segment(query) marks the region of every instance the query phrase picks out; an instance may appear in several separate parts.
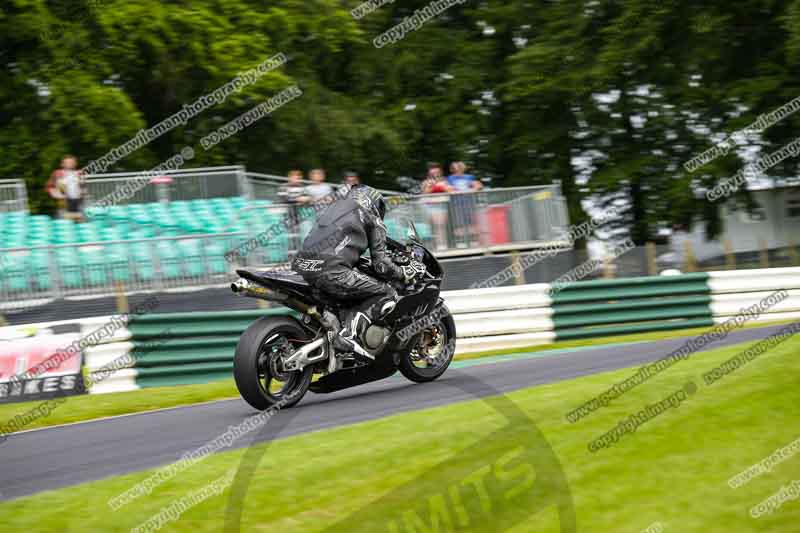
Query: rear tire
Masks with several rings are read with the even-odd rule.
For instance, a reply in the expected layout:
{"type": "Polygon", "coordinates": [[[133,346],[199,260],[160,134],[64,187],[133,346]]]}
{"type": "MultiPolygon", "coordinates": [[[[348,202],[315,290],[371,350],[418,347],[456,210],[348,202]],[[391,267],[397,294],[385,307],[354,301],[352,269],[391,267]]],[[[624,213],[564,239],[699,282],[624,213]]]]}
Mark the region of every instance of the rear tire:
{"type": "Polygon", "coordinates": [[[454,321],[448,309],[442,304],[446,312],[437,324],[416,335],[411,341],[408,347],[401,356],[398,367],[403,376],[413,382],[421,383],[434,381],[442,375],[448,368],[453,359],[455,351],[456,333],[454,321]],[[424,344],[428,334],[438,328],[440,334],[445,337],[442,343],[442,351],[437,358],[435,366],[420,367],[414,357],[414,351],[420,344],[424,344]]]}
{"type": "Polygon", "coordinates": [[[294,406],[303,398],[311,383],[313,368],[309,366],[302,370],[278,375],[276,366],[281,350],[291,349],[296,350],[309,341],[307,333],[296,320],[289,317],[262,317],[248,327],[242,335],[236,347],[234,362],[234,376],[237,387],[243,399],[254,408],[262,411],[278,405],[282,409],[294,406]],[[275,384],[284,384],[280,390],[273,390],[275,384]]]}

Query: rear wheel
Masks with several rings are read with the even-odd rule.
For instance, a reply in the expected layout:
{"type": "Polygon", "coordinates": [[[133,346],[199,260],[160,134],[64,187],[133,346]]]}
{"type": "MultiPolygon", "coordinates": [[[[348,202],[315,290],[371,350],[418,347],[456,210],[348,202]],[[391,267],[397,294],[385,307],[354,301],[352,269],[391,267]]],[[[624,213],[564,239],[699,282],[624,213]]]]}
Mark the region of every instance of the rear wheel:
{"type": "Polygon", "coordinates": [[[398,369],[409,380],[420,383],[433,381],[442,375],[448,368],[454,356],[456,339],[455,325],[451,315],[448,310],[439,321],[417,335],[410,343],[410,347],[400,359],[398,369]]]}
{"type": "Polygon", "coordinates": [[[237,345],[234,361],[234,375],[237,387],[243,399],[254,408],[264,410],[274,406],[287,409],[300,401],[307,391],[311,382],[313,369],[310,365],[301,371],[284,372],[282,363],[284,359],[309,341],[307,334],[295,320],[288,317],[263,317],[252,324],[242,335],[237,345]]]}

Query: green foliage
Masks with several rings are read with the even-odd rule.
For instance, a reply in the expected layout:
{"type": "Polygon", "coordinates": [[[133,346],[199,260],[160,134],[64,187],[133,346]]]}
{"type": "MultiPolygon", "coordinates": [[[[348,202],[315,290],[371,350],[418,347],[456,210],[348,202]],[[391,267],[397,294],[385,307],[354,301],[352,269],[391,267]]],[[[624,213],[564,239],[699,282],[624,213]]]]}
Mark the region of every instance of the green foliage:
{"type": "MultiPolygon", "coordinates": [[[[471,2],[451,8],[396,43],[376,50],[371,40],[429,3],[418,0],[391,3],[356,21],[349,12],[360,1],[282,0],[266,3],[250,0],[155,1],[87,0],[76,1],[12,0],[0,8],[0,149],[0,176],[26,178],[35,211],[49,208],[42,186],[64,152],[74,153],[87,163],[280,51],[290,57],[290,62],[117,163],[110,170],[137,170],[152,167],[285,88],[297,83],[304,96],[208,151],[198,150],[193,165],[244,164],[262,172],[281,173],[294,167],[324,166],[335,180],[347,167],[357,170],[371,183],[392,188],[395,175],[421,175],[426,161],[466,160],[478,175],[495,177],[495,185],[526,185],[561,181],[574,223],[585,218],[582,201],[591,196],[598,205],[618,200],[629,206],[624,223],[638,243],[652,238],[657,230],[699,216],[718,232],[717,206],[704,204],[702,189],[734,174],[744,163],[736,150],[690,174],[682,163],[711,147],[713,143],[799,95],[800,0],[750,0],[740,3],[626,0],[582,3],[530,1],[471,2]]],[[[793,115],[759,136],[742,140],[739,149],[760,147],[767,154],[790,141],[800,118],[793,115]]],[[[770,171],[776,176],[795,176],[797,161],[789,160],[770,171]]]]}

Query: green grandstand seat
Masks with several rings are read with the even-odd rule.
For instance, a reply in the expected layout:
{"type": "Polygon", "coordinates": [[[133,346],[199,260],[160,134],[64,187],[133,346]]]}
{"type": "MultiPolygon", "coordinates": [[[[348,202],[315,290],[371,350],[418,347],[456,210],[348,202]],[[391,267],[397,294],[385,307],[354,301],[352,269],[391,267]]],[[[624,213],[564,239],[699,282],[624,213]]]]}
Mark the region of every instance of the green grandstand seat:
{"type": "Polygon", "coordinates": [[[44,215],[34,215],[27,218],[29,225],[36,225],[49,226],[51,222],[51,217],[44,215]]]}
{"type": "Polygon", "coordinates": [[[7,291],[12,292],[27,291],[29,288],[29,276],[30,272],[29,265],[29,253],[24,251],[8,252],[8,260],[0,278],[0,283],[3,283],[7,291]]]}
{"type": "Polygon", "coordinates": [[[80,259],[76,248],[72,247],[60,248],[55,249],[56,265],[58,273],[65,287],[72,288],[82,287],[82,279],[80,259]]]}
{"type": "Polygon", "coordinates": [[[122,206],[111,206],[108,211],[111,219],[117,223],[125,222],[128,221],[128,213],[126,209],[122,206]]]}
{"type": "Polygon", "coordinates": [[[147,227],[133,226],[137,229],[133,229],[129,234],[129,240],[145,239],[149,239],[155,237],[155,231],[153,227],[147,227]]]}
{"type": "MultiPolygon", "coordinates": [[[[85,285],[107,285],[117,281],[127,282],[134,278],[151,281],[156,274],[152,253],[156,253],[164,277],[171,280],[185,276],[199,277],[205,274],[227,274],[231,269],[224,255],[243,239],[189,239],[125,243],[132,240],[171,236],[184,236],[233,232],[245,235],[245,240],[282,224],[286,213],[267,207],[273,204],[267,200],[250,201],[240,197],[219,197],[210,199],[181,200],[165,203],[128,204],[109,206],[101,215],[79,224],[69,220],[55,220],[47,216],[21,213],[0,213],[0,248],[99,243],[95,246],[70,247],[34,250],[1,281],[10,290],[46,290],[52,288],[59,278],[67,288],[79,288],[85,285]],[[56,265],[50,266],[51,256],[56,265]]],[[[282,231],[272,242],[254,252],[254,257],[266,262],[282,262],[288,258],[289,235],[282,231]]],[[[418,228],[423,239],[430,229],[420,224],[418,228]]],[[[311,227],[310,220],[303,227],[306,233],[311,227]]],[[[313,210],[306,210],[310,214],[313,219],[313,210]]]]}
{"type": "Polygon", "coordinates": [[[154,228],[157,228],[158,233],[162,235],[167,231],[174,233],[179,233],[181,230],[181,226],[174,218],[170,217],[160,217],[153,220],[154,228]]]}
{"type": "Polygon", "coordinates": [[[143,281],[149,281],[153,279],[155,275],[155,271],[152,259],[150,244],[145,242],[137,242],[129,245],[129,256],[135,268],[137,278],[143,281]]]}
{"type": "Polygon", "coordinates": [[[10,248],[25,247],[27,244],[25,234],[15,233],[7,233],[4,237],[3,244],[2,248],[10,248]]]}
{"type": "Polygon", "coordinates": [[[29,260],[29,268],[33,275],[36,285],[39,290],[47,290],[53,287],[51,268],[50,270],[50,250],[42,249],[32,251],[29,260]]]}
{"type": "Polygon", "coordinates": [[[225,252],[230,249],[216,241],[206,245],[204,248],[206,256],[207,270],[209,274],[223,274],[228,272],[228,263],[224,256],[225,252]]]}
{"type": "Polygon", "coordinates": [[[126,240],[127,235],[118,228],[114,226],[110,226],[102,229],[99,232],[100,239],[103,241],[117,241],[126,240]]]}
{"type": "Polygon", "coordinates": [[[110,264],[112,280],[116,282],[120,281],[125,282],[130,281],[132,277],[130,267],[129,248],[127,244],[123,243],[118,243],[105,246],[107,257],[107,262],[110,264]]]}
{"type": "Polygon", "coordinates": [[[126,236],[128,240],[130,232],[134,229],[133,225],[127,222],[121,222],[113,226],[122,234],[126,236]]]}
{"type": "Polygon", "coordinates": [[[76,232],[58,232],[53,235],[52,244],[68,244],[80,242],[76,232]]]}
{"type": "Polygon", "coordinates": [[[422,223],[415,223],[416,228],[420,238],[424,240],[431,239],[433,235],[430,224],[420,222],[422,223]]]}
{"type": "Polygon", "coordinates": [[[196,219],[182,218],[178,220],[178,227],[186,234],[201,234],[206,232],[206,225],[196,219]]]}
{"type": "Polygon", "coordinates": [[[108,279],[106,270],[108,265],[108,258],[104,247],[100,246],[92,246],[88,247],[82,247],[79,249],[80,263],[87,282],[91,285],[102,285],[107,283],[108,279]]]}
{"type": "Polygon", "coordinates": [[[272,239],[267,245],[259,248],[253,253],[257,260],[269,263],[282,262],[288,258],[288,245],[289,241],[287,233],[282,233],[272,238],[272,239]]]}
{"type": "Polygon", "coordinates": [[[204,248],[204,243],[199,239],[183,239],[176,242],[182,262],[185,267],[186,273],[191,276],[200,276],[205,273],[204,248]]]}
{"type": "Polygon", "coordinates": [[[57,232],[68,231],[75,231],[76,227],[75,223],[70,220],[54,220],[51,226],[53,231],[57,232]]]}
{"type": "Polygon", "coordinates": [[[101,226],[97,223],[93,222],[90,222],[77,225],[77,235],[79,242],[84,243],[98,242],[100,239],[100,230],[101,226]]]}
{"type": "Polygon", "coordinates": [[[144,212],[135,212],[130,214],[128,218],[137,224],[144,225],[151,224],[152,220],[149,214],[144,212]]]}
{"type": "Polygon", "coordinates": [[[151,203],[144,206],[146,210],[153,214],[164,214],[169,212],[170,210],[167,204],[159,203],[151,203]]]}
{"type": "Polygon", "coordinates": [[[168,279],[173,279],[181,277],[181,258],[179,250],[174,245],[174,243],[167,241],[161,241],[156,244],[156,248],[161,266],[162,275],[168,279]]]}

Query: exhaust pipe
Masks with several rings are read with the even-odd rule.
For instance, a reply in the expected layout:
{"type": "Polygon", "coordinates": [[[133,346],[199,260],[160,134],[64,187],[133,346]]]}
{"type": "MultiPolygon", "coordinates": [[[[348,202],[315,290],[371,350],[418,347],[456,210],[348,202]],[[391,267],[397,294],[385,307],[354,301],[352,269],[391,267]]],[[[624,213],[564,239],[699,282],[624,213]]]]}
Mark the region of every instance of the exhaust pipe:
{"type": "Polygon", "coordinates": [[[231,290],[235,293],[247,297],[255,298],[267,301],[277,302],[301,313],[310,313],[315,318],[321,318],[315,307],[291,297],[269,289],[241,278],[231,284],[231,290]]]}
{"type": "Polygon", "coordinates": [[[232,292],[239,294],[245,291],[249,285],[252,285],[248,281],[240,278],[231,284],[231,288],[232,292]]]}
{"type": "Polygon", "coordinates": [[[250,297],[270,301],[285,302],[288,297],[275,292],[244,279],[240,278],[231,284],[231,291],[246,297],[250,297]]]}

